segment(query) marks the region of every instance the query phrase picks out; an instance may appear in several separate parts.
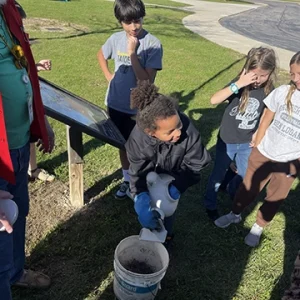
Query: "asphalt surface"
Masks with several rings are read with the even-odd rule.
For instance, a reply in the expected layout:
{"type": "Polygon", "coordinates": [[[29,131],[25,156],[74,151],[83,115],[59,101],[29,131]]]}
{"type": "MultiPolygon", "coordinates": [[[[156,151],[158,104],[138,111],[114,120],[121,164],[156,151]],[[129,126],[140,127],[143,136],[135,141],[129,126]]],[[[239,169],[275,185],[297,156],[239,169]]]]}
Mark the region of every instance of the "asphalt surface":
{"type": "Polygon", "coordinates": [[[300,51],[300,5],[296,3],[292,3],[268,1],[259,0],[254,2],[257,4],[263,4],[264,6],[244,12],[238,13],[238,14],[225,17],[219,20],[220,24],[226,28],[234,32],[258,41],[277,47],[295,52],[300,51]]]}

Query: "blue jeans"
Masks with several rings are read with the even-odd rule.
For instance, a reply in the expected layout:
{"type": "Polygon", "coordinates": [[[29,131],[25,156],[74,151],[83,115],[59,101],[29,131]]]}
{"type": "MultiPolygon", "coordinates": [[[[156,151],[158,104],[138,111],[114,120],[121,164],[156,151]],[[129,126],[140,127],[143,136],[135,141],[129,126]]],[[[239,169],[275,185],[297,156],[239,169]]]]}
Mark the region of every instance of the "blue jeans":
{"type": "Polygon", "coordinates": [[[242,144],[228,144],[224,143],[222,139],[218,137],[216,148],[216,154],[214,167],[209,180],[204,200],[204,204],[206,209],[213,210],[217,209],[217,193],[220,186],[232,161],[235,160],[237,166],[238,174],[229,182],[228,187],[228,192],[233,199],[237,190],[245,175],[247,169],[248,163],[248,159],[252,150],[248,143],[242,144]]]}
{"type": "Polygon", "coordinates": [[[16,179],[16,185],[12,185],[0,177],[0,190],[5,190],[11,193],[14,197],[13,199],[17,204],[19,211],[18,219],[13,226],[13,233],[9,234],[5,231],[0,233],[0,290],[1,300],[11,300],[11,285],[20,279],[23,273],[25,260],[25,235],[26,217],[28,214],[29,208],[28,179],[27,175],[30,153],[30,146],[29,143],[22,148],[11,150],[10,152],[16,179]]]}

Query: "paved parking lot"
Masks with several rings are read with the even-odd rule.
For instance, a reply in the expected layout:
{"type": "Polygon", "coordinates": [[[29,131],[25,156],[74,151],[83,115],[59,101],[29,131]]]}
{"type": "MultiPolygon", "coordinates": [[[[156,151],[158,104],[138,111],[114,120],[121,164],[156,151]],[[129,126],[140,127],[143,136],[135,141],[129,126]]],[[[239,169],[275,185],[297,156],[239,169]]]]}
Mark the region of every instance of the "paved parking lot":
{"type": "Polygon", "coordinates": [[[234,15],[222,18],[220,21],[221,25],[237,33],[270,45],[295,52],[300,51],[300,5],[296,3],[270,1],[258,0],[254,4],[265,4],[264,6],[234,15]]]}

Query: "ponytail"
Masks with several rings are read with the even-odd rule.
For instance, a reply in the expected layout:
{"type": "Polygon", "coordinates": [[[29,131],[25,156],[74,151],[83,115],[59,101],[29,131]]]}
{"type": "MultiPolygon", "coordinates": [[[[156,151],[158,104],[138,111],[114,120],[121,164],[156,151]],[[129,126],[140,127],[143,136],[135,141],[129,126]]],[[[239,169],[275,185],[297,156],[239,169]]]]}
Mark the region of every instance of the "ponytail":
{"type": "Polygon", "coordinates": [[[288,93],[286,97],[286,100],[287,110],[289,114],[290,115],[291,115],[293,110],[292,103],[291,99],[293,94],[296,89],[296,86],[295,85],[291,83],[288,93]]]}

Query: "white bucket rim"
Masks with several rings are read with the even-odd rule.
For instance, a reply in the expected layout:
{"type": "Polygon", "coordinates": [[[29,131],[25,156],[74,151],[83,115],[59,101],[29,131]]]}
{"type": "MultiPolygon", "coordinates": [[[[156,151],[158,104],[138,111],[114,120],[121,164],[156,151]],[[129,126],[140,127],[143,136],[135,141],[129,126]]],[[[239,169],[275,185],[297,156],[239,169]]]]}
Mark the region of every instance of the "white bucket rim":
{"type": "MultiPolygon", "coordinates": [[[[164,246],[160,243],[157,244],[160,244],[163,250],[162,250],[167,256],[168,260],[165,266],[160,270],[154,273],[146,274],[142,274],[136,273],[126,269],[120,262],[118,256],[118,254],[121,244],[127,240],[131,239],[135,239],[139,241],[139,236],[137,235],[132,235],[121,240],[115,250],[114,256],[114,260],[118,267],[121,271],[133,275],[138,278],[140,277],[144,278],[145,276],[149,279],[156,277],[160,274],[162,274],[166,273],[166,271],[169,265],[169,255],[167,251],[164,246]]],[[[155,243],[153,242],[143,241],[141,242],[150,243],[155,243]]]]}

